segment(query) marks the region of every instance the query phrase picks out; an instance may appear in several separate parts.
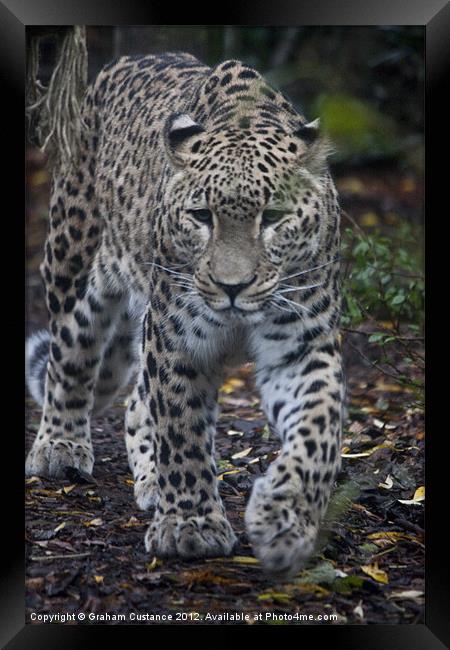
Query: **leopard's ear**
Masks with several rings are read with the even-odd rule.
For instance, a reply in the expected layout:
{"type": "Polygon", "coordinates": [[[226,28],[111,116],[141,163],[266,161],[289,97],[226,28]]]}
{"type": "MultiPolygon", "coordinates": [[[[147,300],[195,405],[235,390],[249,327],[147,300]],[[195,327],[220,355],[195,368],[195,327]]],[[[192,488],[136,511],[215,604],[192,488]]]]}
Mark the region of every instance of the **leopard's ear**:
{"type": "Polygon", "coordinates": [[[164,132],[164,145],[169,158],[174,165],[178,167],[184,167],[188,161],[192,153],[196,151],[196,140],[193,138],[206,131],[203,127],[197,123],[187,114],[182,113],[178,113],[170,116],[165,125],[164,132]]]}
{"type": "Polygon", "coordinates": [[[294,133],[294,135],[300,138],[307,144],[311,144],[316,141],[320,133],[319,129],[320,123],[320,118],[316,118],[314,121],[301,125],[294,133]]]}
{"type": "Polygon", "coordinates": [[[322,175],[326,171],[327,165],[327,157],[333,152],[333,148],[327,137],[321,134],[320,129],[320,119],[318,118],[313,121],[300,125],[292,134],[297,142],[300,140],[302,145],[298,151],[298,164],[314,174],[322,175]]]}

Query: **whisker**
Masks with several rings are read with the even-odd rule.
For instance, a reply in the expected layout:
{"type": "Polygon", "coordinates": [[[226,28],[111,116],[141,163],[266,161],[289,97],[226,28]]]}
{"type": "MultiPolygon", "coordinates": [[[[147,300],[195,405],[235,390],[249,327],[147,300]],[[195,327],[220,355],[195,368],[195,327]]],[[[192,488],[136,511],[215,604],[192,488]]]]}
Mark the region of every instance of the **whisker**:
{"type": "Polygon", "coordinates": [[[297,273],[280,278],[280,281],[282,281],[303,275],[310,272],[323,268],[331,264],[340,260],[340,256],[337,256],[337,257],[327,262],[312,268],[301,271],[297,273]]]}
{"type": "Polygon", "coordinates": [[[157,262],[148,262],[150,263],[145,263],[142,265],[147,266],[156,267],[161,269],[175,276],[177,276],[184,279],[191,279],[192,277],[191,275],[184,273],[182,273],[156,263],[157,262]]]}
{"type": "Polygon", "coordinates": [[[313,318],[318,319],[319,323],[323,324],[326,328],[327,322],[323,316],[320,316],[314,312],[314,310],[299,303],[297,303],[283,296],[275,296],[280,300],[287,303],[291,307],[293,311],[299,315],[302,315],[296,310],[299,308],[310,314],[313,318]]]}
{"type": "MultiPolygon", "coordinates": [[[[280,290],[277,291],[277,294],[282,294],[295,291],[304,290],[310,289],[318,287],[323,286],[324,282],[319,282],[321,283],[310,284],[312,285],[300,286],[297,287],[289,285],[286,285],[286,286],[290,288],[284,288],[280,290]]],[[[284,287],[285,285],[280,285],[284,287]]]]}
{"type": "Polygon", "coordinates": [[[277,296],[278,299],[283,301],[283,303],[285,303],[295,312],[299,315],[298,308],[304,307],[302,305],[298,304],[283,296],[277,296]]]}
{"type": "Polygon", "coordinates": [[[183,282],[180,281],[176,282],[171,282],[170,285],[173,286],[181,287],[182,288],[193,289],[194,287],[193,283],[188,283],[187,281],[183,282]]]}
{"type": "Polygon", "coordinates": [[[289,313],[291,313],[291,310],[281,306],[275,300],[271,300],[269,304],[277,309],[277,310],[289,313]]]}
{"type": "MultiPolygon", "coordinates": [[[[182,264],[174,264],[172,268],[177,269],[185,267],[191,264],[191,262],[186,262],[182,264]]],[[[142,264],[147,265],[158,266],[161,268],[166,269],[168,268],[161,265],[158,265],[157,263],[153,261],[154,262],[145,262],[142,264]]]]}

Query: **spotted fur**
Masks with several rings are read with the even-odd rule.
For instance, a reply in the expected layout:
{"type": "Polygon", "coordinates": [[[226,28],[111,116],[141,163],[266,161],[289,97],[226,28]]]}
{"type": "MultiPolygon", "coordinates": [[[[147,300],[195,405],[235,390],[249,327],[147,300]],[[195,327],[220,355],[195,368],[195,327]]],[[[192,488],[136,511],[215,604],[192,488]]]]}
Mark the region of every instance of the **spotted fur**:
{"type": "Polygon", "coordinates": [[[138,506],[156,508],[145,539],[148,552],[161,556],[199,557],[231,553],[236,540],[219,495],[214,454],[217,393],[227,367],[253,360],[264,409],[281,442],[281,451],[265,475],[257,479],[245,515],[248,536],[265,569],[280,573],[295,571],[312,551],[338,468],[344,389],[338,331],[340,304],[339,273],[339,210],[336,192],[326,164],[327,146],[314,123],[308,124],[283,95],[269,87],[258,72],[238,61],[227,61],[211,69],[185,53],[159,56],[125,57],[105,67],[86,94],[83,111],[85,125],[81,160],[73,171],[55,170],[50,205],[50,228],[42,268],[50,317],[50,334],[36,336],[28,345],[28,379],[31,392],[43,405],[42,423],[26,463],[27,474],[62,477],[68,464],[92,473],[94,460],[90,435],[90,416],[106,406],[136,371],[137,375],[126,413],[126,442],[138,506]]]}

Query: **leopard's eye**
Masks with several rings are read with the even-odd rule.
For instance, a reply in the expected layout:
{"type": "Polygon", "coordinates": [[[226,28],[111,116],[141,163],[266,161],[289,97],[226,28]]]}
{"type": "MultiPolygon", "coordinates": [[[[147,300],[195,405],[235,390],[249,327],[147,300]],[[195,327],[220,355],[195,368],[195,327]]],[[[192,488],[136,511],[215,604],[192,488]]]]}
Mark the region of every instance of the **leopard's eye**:
{"type": "Polygon", "coordinates": [[[212,215],[211,210],[207,209],[191,209],[187,211],[198,221],[205,224],[212,224],[212,215]]]}
{"type": "Polygon", "coordinates": [[[288,213],[284,210],[278,209],[268,209],[263,212],[262,217],[262,224],[267,226],[273,225],[277,223],[288,213]]]}

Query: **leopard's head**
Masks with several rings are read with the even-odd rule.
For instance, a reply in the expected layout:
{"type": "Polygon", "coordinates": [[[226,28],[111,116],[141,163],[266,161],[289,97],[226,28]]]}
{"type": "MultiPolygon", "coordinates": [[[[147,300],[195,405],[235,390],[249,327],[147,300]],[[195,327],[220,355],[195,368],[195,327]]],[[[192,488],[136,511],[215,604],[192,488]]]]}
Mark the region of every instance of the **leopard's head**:
{"type": "Polygon", "coordinates": [[[325,204],[325,187],[328,176],[326,160],[327,145],[318,132],[318,121],[307,124],[299,122],[298,127],[291,132],[270,123],[259,123],[254,119],[220,128],[204,128],[186,114],[177,114],[168,119],[165,130],[165,148],[175,173],[167,187],[165,198],[170,246],[177,260],[192,274],[191,281],[181,279],[180,284],[198,294],[213,311],[245,315],[263,311],[271,302],[274,293],[287,276],[308,267],[320,249],[327,229],[327,212],[325,204]]]}

